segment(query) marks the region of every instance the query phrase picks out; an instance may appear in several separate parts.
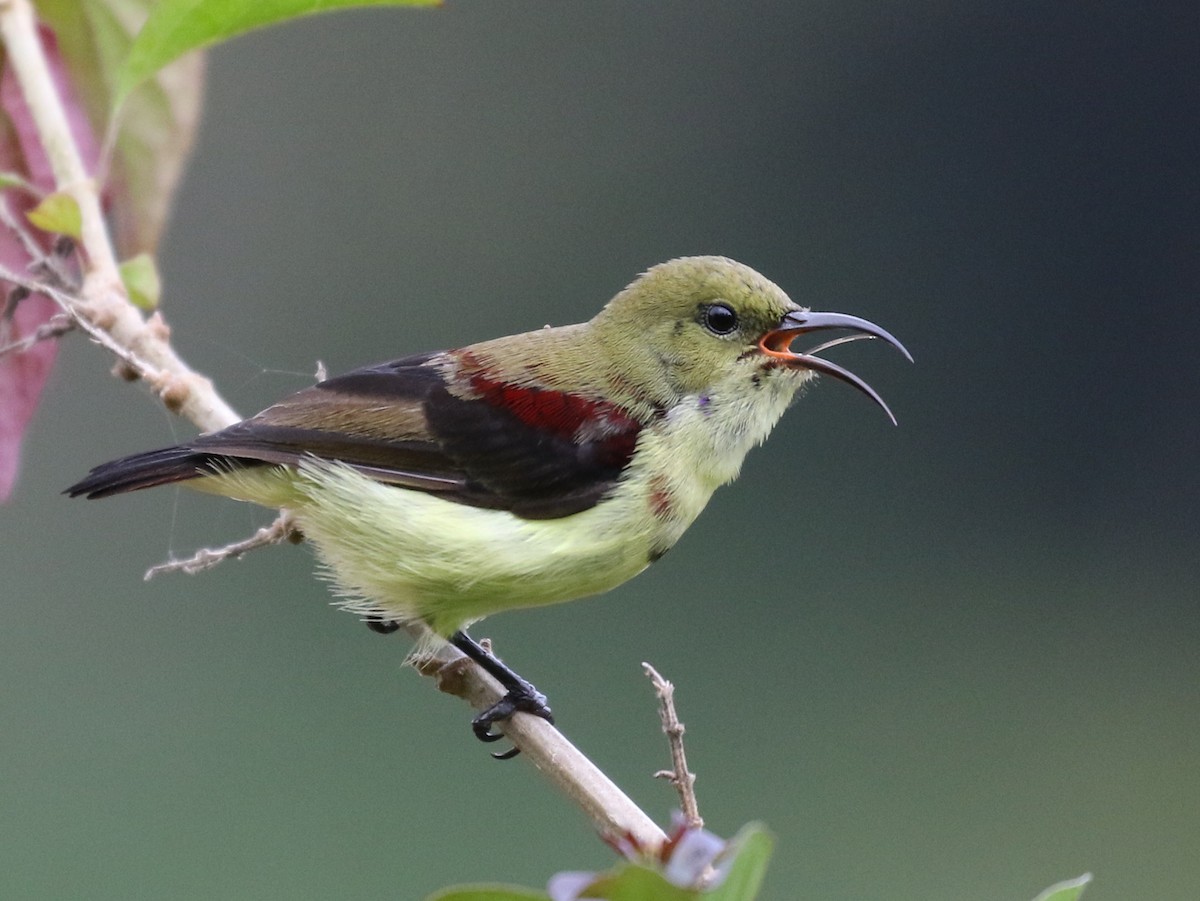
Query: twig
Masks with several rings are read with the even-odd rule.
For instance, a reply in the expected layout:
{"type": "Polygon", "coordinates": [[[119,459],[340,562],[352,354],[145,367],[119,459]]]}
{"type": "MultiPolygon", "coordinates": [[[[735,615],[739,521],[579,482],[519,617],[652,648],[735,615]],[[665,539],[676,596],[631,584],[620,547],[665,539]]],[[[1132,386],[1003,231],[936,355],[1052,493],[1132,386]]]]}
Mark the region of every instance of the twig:
{"type": "MultiPolygon", "coordinates": [[[[74,322],[67,314],[57,314],[48,321],[39,326],[34,332],[16,341],[0,346],[0,358],[10,353],[22,353],[42,341],[57,338],[71,331],[76,327],[74,322]]],[[[5,336],[5,323],[0,323],[0,338],[5,336]]]]}
{"type": "MultiPolygon", "coordinates": [[[[9,63],[20,85],[53,170],[58,190],[69,191],[80,206],[84,280],[78,296],[3,269],[0,277],[53,297],[91,337],[118,356],[132,374],[147,380],[168,406],[206,432],[232,425],[241,419],[216,392],[210,380],[191,369],[172,349],[166,324],[157,314],[146,321],[129,302],[119,276],[115,254],[106,229],[96,185],[88,175],[73,138],[38,37],[30,0],[0,0],[0,31],[9,63]]],[[[648,848],[657,848],[667,839],[661,829],[555,728],[540,718],[520,713],[499,727],[531,763],[584,810],[604,836],[629,836],[648,848]]],[[[477,709],[488,706],[501,696],[498,684],[448,644],[437,652],[432,672],[443,689],[467,699],[477,709]]]]}
{"type": "Polygon", "coordinates": [[[643,668],[653,685],[660,702],[660,713],[663,731],[667,735],[674,769],[655,772],[655,778],[667,778],[676,788],[680,797],[682,812],[688,828],[702,829],[704,822],[699,813],[694,787],[696,776],[688,770],[683,741],[685,727],[678,717],[674,705],[674,685],[668,681],[649,663],[643,663],[643,668]]]}
{"type": "Polygon", "coordinates": [[[16,273],[0,264],[0,281],[8,282],[30,292],[43,294],[56,302],[67,316],[96,342],[114,354],[140,377],[152,385],[166,381],[164,373],[119,342],[109,333],[98,326],[91,320],[81,315],[78,298],[61,290],[49,283],[16,273]]]}
{"type": "Polygon", "coordinates": [[[26,227],[24,227],[9,207],[6,199],[0,194],[0,222],[16,236],[23,246],[31,261],[27,269],[36,277],[47,280],[59,288],[72,293],[78,293],[80,286],[63,267],[63,261],[75,244],[68,238],[62,238],[67,242],[66,249],[57,241],[52,252],[48,255],[26,227]]]}
{"type": "Polygon", "coordinates": [[[16,235],[31,259],[38,259],[44,255],[44,250],[32,237],[28,231],[21,225],[13,214],[5,198],[0,195],[0,221],[16,235]]]}
{"type": "MultiPolygon", "coordinates": [[[[74,318],[68,313],[58,314],[39,325],[32,333],[10,342],[17,306],[35,293],[27,285],[14,285],[8,293],[0,317],[0,343],[0,357],[10,353],[23,353],[42,341],[59,337],[75,328],[74,318]]],[[[54,250],[48,255],[38,242],[13,214],[4,196],[0,193],[0,223],[15,235],[31,260],[27,267],[34,279],[45,280],[61,289],[78,291],[78,285],[73,283],[63,264],[66,255],[60,252],[60,244],[56,242],[54,250]]]]}
{"type": "Polygon", "coordinates": [[[291,514],[283,512],[268,526],[258,529],[254,535],[246,539],[215,549],[204,548],[197,551],[190,558],[183,560],[174,560],[151,567],[144,575],[144,580],[148,581],[161,574],[179,572],[189,575],[194,575],[214,567],[228,559],[235,559],[252,550],[281,543],[292,540],[294,536],[299,536],[291,514]]]}

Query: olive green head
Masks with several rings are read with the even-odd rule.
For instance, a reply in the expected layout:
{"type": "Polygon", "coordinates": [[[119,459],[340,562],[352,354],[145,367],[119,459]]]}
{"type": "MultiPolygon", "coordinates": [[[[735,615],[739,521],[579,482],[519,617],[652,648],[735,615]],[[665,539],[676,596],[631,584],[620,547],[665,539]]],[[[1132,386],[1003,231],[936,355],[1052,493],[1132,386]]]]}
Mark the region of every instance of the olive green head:
{"type": "MultiPolygon", "coordinates": [[[[777,329],[788,314],[801,309],[777,285],[747,266],[718,255],[679,258],[651,268],[610,301],[590,323],[594,339],[610,359],[643,386],[654,385],[661,402],[681,395],[698,394],[744,371],[747,378],[770,360],[759,352],[759,344],[766,335],[777,329]]],[[[808,376],[806,371],[777,366],[798,384],[808,376]]]]}

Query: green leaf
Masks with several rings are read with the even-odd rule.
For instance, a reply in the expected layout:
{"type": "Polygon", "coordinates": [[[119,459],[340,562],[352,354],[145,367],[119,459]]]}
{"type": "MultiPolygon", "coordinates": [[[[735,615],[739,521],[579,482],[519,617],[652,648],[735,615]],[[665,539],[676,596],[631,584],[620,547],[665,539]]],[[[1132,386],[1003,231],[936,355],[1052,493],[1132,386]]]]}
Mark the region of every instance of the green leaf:
{"type": "Polygon", "coordinates": [[[586,897],[611,901],[697,901],[705,896],[693,891],[682,889],[669,883],[658,871],[634,864],[622,864],[610,874],[601,876],[589,889],[586,897]]]}
{"type": "Polygon", "coordinates": [[[446,888],[427,897],[426,901],[550,901],[547,894],[517,887],[498,885],[464,885],[446,888]]]}
{"type": "Polygon", "coordinates": [[[26,214],[29,221],[38,228],[49,233],[67,235],[78,240],[81,236],[81,214],[77,201],[70,194],[63,192],[56,192],[47,196],[33,209],[26,214]]]}
{"type": "Polygon", "coordinates": [[[1092,877],[1091,873],[1086,873],[1076,878],[1064,881],[1051,886],[1038,895],[1034,901],[1076,901],[1080,896],[1085,886],[1091,881],[1092,877]]]}
{"type": "Polygon", "coordinates": [[[731,841],[729,853],[736,855],[725,879],[718,888],[706,896],[711,901],[751,901],[758,895],[774,845],[774,838],[762,824],[750,823],[743,827],[731,841]]]}
{"type": "Polygon", "coordinates": [[[157,309],[161,293],[161,283],[154,259],[148,253],[142,253],[119,264],[119,271],[130,301],[136,306],[147,311],[157,309]]]}
{"type": "Polygon", "coordinates": [[[154,8],[134,43],[118,75],[114,100],[116,110],[135,87],[167,64],[190,51],[215,44],[254,29],[308,15],[353,7],[437,5],[440,0],[252,0],[162,0],[154,8]]]}

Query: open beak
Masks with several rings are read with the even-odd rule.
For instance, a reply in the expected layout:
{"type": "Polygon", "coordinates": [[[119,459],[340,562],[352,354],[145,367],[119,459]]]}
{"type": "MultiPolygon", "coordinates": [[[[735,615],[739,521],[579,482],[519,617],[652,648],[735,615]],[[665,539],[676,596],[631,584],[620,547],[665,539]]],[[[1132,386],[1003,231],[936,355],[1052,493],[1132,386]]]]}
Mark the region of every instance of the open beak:
{"type": "Polygon", "coordinates": [[[884,401],[864,380],[841,367],[814,354],[837,344],[860,339],[879,338],[894,346],[912,363],[913,358],[902,344],[887,331],[867,320],[846,314],[797,310],[785,315],[778,326],[763,336],[759,343],[759,350],[769,357],[790,366],[812,370],[846,382],[866,395],[881,407],[895,425],[896,419],[884,401]],[[810,333],[831,329],[845,329],[853,333],[824,343],[804,353],[791,352],[790,346],[796,338],[810,333]]]}

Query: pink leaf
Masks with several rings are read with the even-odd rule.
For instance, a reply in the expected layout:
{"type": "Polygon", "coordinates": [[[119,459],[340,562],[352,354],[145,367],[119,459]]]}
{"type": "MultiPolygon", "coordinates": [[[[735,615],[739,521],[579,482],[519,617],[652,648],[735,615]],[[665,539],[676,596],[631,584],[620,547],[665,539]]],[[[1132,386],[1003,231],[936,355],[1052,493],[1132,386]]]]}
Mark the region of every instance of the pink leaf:
{"type": "MultiPolygon", "coordinates": [[[[46,339],[21,352],[9,352],[0,356],[0,503],[9,497],[17,476],[22,438],[32,417],[57,353],[57,342],[46,339]]],[[[0,80],[0,106],[8,126],[0,133],[0,170],[23,174],[35,187],[48,192],[54,189],[52,173],[16,78],[6,64],[0,80]]],[[[52,72],[67,109],[70,126],[90,172],[94,171],[98,157],[98,143],[76,94],[72,89],[52,32],[44,26],[39,30],[52,72]]],[[[59,310],[52,300],[42,295],[33,295],[19,302],[10,320],[0,322],[0,347],[32,335],[59,310]]],[[[0,229],[0,262],[14,271],[24,271],[31,260],[23,245],[8,229],[0,229]]],[[[13,215],[21,222],[34,201],[26,194],[10,190],[5,198],[13,215]]]]}

